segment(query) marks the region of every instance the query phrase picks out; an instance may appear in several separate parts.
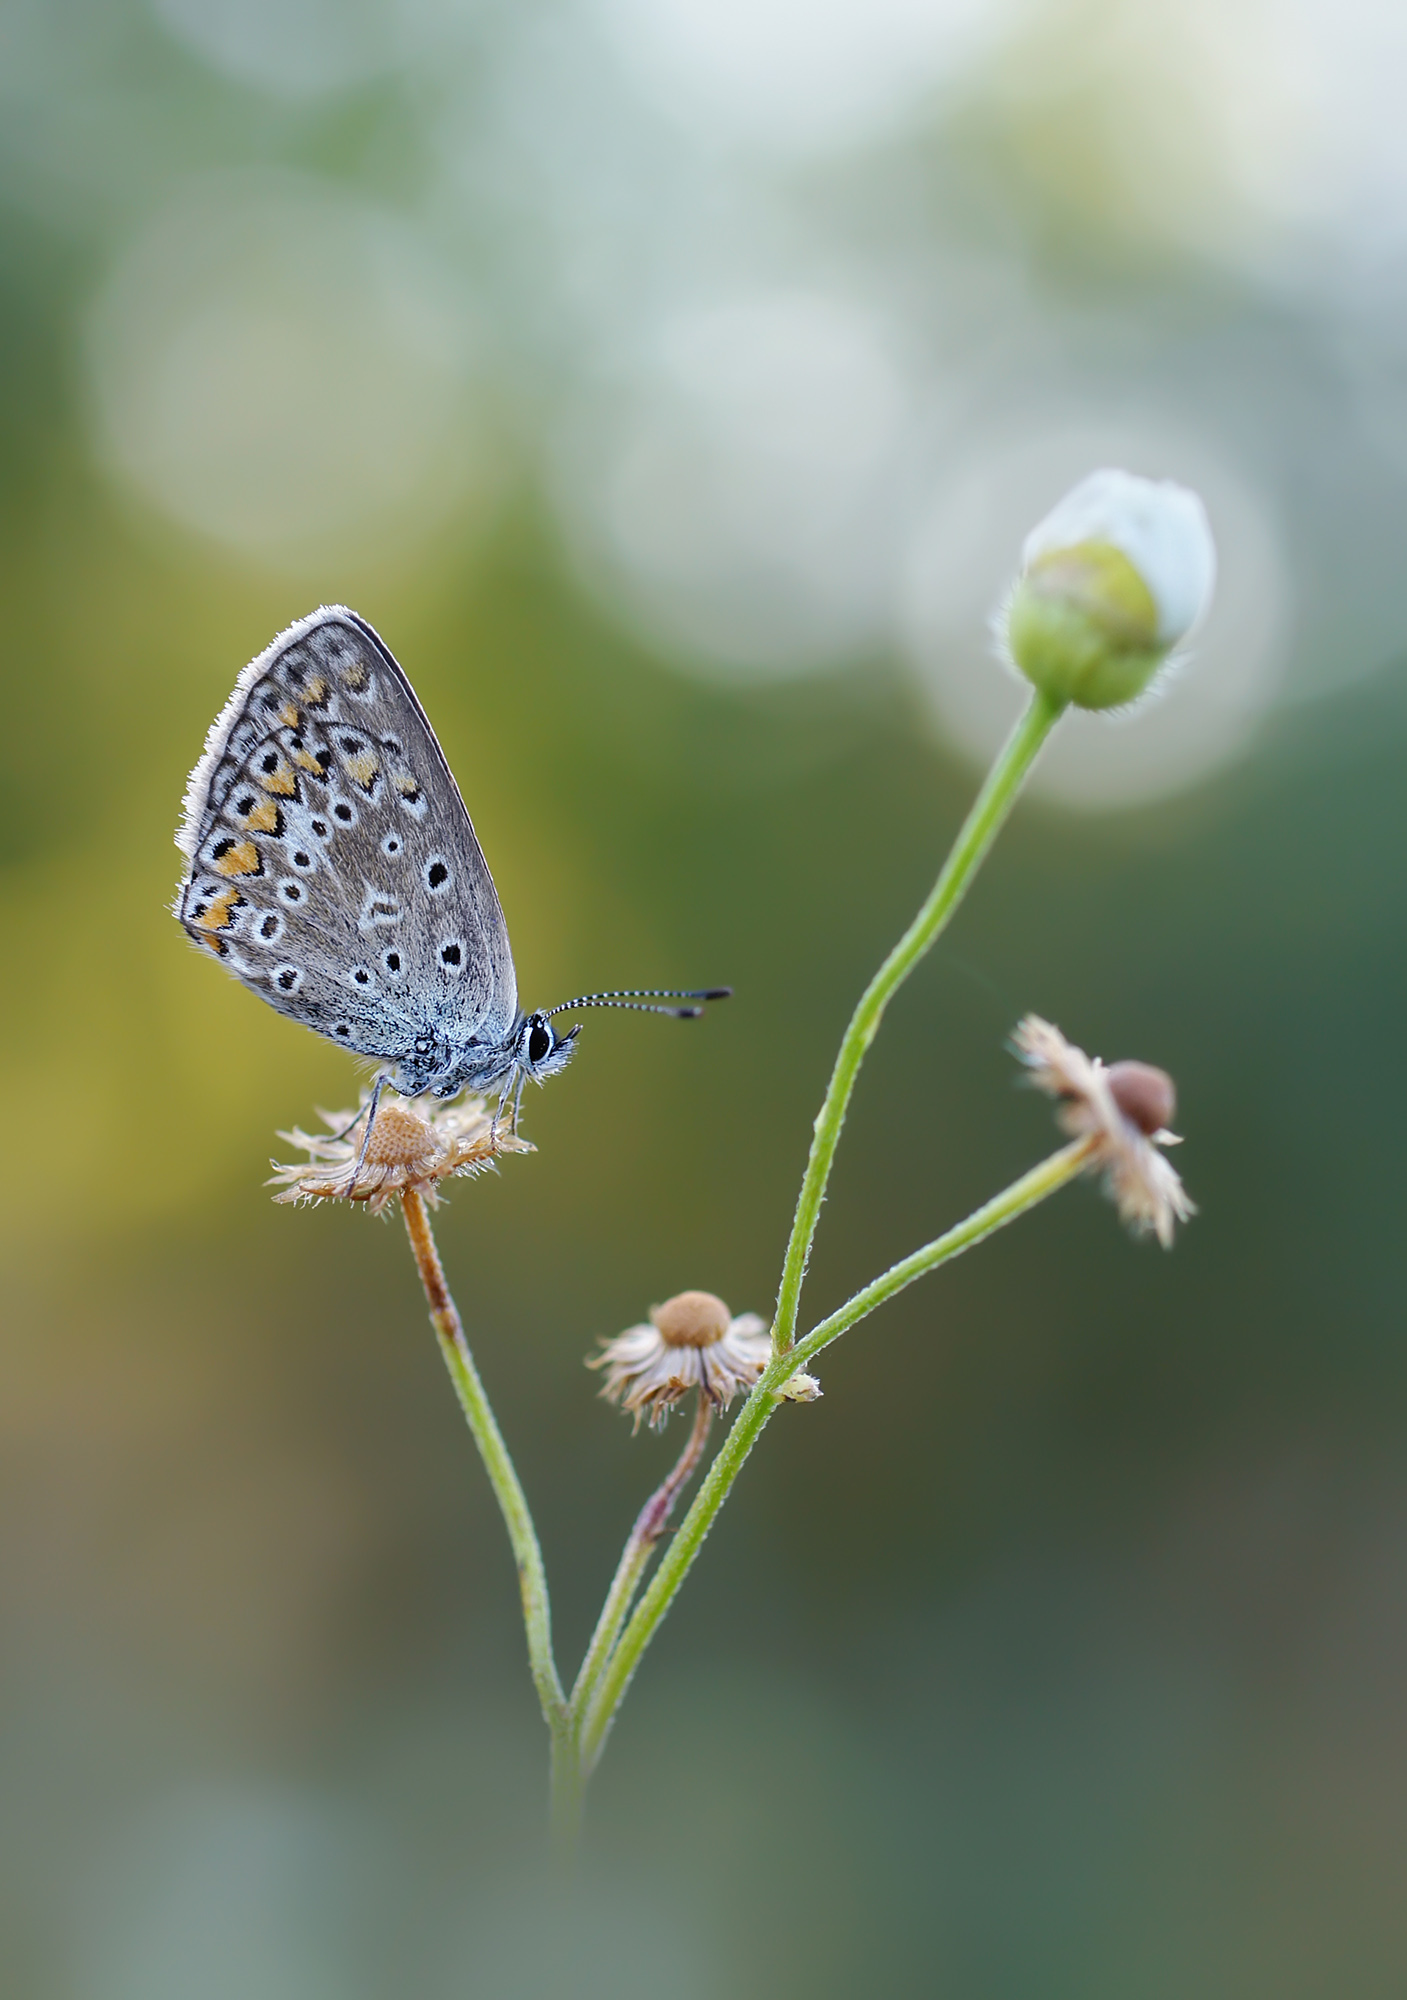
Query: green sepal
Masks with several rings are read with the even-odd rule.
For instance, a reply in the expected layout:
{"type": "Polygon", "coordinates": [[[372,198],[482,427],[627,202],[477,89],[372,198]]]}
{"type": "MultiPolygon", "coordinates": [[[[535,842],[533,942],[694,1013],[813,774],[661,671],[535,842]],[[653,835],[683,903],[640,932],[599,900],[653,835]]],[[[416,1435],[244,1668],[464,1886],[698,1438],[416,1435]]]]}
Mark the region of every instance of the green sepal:
{"type": "Polygon", "coordinates": [[[1014,663],[1035,686],[1054,699],[1088,709],[1104,709],[1128,703],[1143,692],[1171,649],[1157,640],[1158,610],[1140,573],[1120,550],[1104,542],[1086,542],[1036,559],[1018,583],[1007,612],[1006,639],[1014,663]]]}

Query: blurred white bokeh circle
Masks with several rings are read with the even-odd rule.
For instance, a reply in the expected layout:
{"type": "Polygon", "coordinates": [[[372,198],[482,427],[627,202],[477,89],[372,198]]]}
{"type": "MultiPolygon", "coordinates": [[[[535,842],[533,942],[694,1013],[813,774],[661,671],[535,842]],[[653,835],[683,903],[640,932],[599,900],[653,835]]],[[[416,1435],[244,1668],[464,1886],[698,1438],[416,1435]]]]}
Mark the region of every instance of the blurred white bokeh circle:
{"type": "Polygon", "coordinates": [[[1401,247],[1407,237],[1407,123],[1402,114],[1403,77],[1407,64],[1407,13],[1398,0],[1294,0],[1270,16],[1276,38],[1296,41],[1306,135],[1293,185],[1293,198],[1302,213],[1344,243],[1357,248],[1401,247]]]}
{"type": "Polygon", "coordinates": [[[903,118],[992,46],[1025,7],[1025,0],[594,0],[626,68],[649,97],[694,130],[773,151],[815,154],[874,138],[903,118]]]}
{"type": "Polygon", "coordinates": [[[413,226],[370,203],[305,176],[255,173],[209,176],[189,186],[121,251],[89,314],[87,349],[97,450],[117,479],[174,520],[258,561],[295,571],[329,553],[406,544],[491,477],[493,455],[472,381],[470,318],[460,294],[413,226]]]}
{"type": "Polygon", "coordinates": [[[557,456],[557,492],[570,543],[588,582],[684,669],[742,677],[783,676],[846,660],[884,635],[892,595],[893,558],[910,477],[911,403],[905,375],[882,320],[846,298],[801,292],[755,295],[672,319],[624,383],[584,402],[565,427],[557,456]]]}
{"type": "Polygon", "coordinates": [[[1185,659],[1172,663],[1142,702],[1122,714],[1069,713],[1033,774],[1032,789],[1077,809],[1102,810],[1142,805],[1187,789],[1244,751],[1280,688],[1285,663],[1290,589],[1277,531],[1264,501],[1221,455],[1164,417],[1084,422],[1071,416],[1033,414],[1024,425],[1011,421],[953,451],[913,537],[902,588],[901,640],[945,738],[976,759],[987,760],[1005,735],[1030,690],[997,656],[992,622],[1018,567],[1023,538],[1069,488],[1096,466],[1115,465],[1153,478],[1173,478],[1201,493],[1217,543],[1218,577],[1212,606],[1185,659]]]}

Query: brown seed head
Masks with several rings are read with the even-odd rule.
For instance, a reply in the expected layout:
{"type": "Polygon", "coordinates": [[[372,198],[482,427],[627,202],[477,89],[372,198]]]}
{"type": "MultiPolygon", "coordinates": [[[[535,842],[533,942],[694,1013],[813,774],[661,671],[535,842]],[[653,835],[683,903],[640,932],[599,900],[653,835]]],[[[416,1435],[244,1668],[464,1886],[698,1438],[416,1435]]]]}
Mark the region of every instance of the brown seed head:
{"type": "Polygon", "coordinates": [[[366,1153],[366,1164],[374,1166],[391,1166],[407,1168],[428,1167],[439,1155],[441,1149],[433,1128],[427,1120],[400,1104],[384,1104],[377,1112],[366,1153]]]}
{"type": "Polygon", "coordinates": [[[1083,1143],[1087,1168],[1101,1173],[1123,1219],[1136,1233],[1153,1232],[1166,1249],[1171,1246],[1176,1225],[1196,1212],[1179,1176],[1160,1149],[1179,1141],[1167,1127],[1175,1114],[1175,1092],[1171,1079],[1161,1069],[1131,1060],[1108,1067],[1068,1041],[1054,1025],[1030,1014],[1017,1026],[1013,1047],[1030,1072],[1034,1083],[1059,1101],[1058,1121],[1070,1137],[1083,1143]]]}
{"type": "Polygon", "coordinates": [[[1160,1068],[1130,1059],[1113,1064],[1106,1072],[1107,1086],[1120,1111],[1145,1135],[1150,1136],[1171,1126],[1176,1110],[1175,1086],[1170,1076],[1160,1068]]]}
{"type": "MultiPolygon", "coordinates": [[[[718,1409],[753,1387],[766,1367],[770,1351],[768,1324],[756,1313],[730,1317],[727,1305],[710,1293],[691,1290],[652,1308],[650,1322],[637,1325],[606,1341],[586,1365],[606,1371],[602,1395],[633,1415],[637,1425],[646,1416],[654,1427],[662,1424],[677,1403],[694,1391],[718,1409]]],[[[802,1400],[817,1392],[811,1378],[797,1375],[782,1393],[802,1400]]]]}
{"type": "Polygon", "coordinates": [[[650,1318],[667,1345],[671,1347],[707,1348],[718,1342],[728,1331],[732,1318],[729,1307],[716,1296],[703,1291],[686,1291],[651,1309],[650,1318]]]}
{"type": "Polygon", "coordinates": [[[475,1096],[447,1105],[425,1096],[379,1106],[364,1158],[361,1153],[362,1121],[368,1099],[364,1095],[361,1111],[321,1113],[330,1130],[318,1135],[295,1129],[280,1135],[309,1156],[303,1163],[276,1166],[271,1184],[279,1188],[276,1201],[349,1200],[367,1205],[371,1213],[382,1213],[395,1198],[414,1188],[433,1206],[448,1178],[470,1176],[494,1164],[502,1153],[532,1151],[529,1145],[507,1129],[488,1104],[475,1096]]]}

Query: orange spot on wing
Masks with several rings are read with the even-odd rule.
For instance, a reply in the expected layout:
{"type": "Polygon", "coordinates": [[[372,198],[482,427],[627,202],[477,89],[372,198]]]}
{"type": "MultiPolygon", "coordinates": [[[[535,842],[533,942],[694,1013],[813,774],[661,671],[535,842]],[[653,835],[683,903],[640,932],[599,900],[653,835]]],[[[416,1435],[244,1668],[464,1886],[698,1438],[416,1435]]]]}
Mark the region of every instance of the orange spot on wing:
{"type": "Polygon", "coordinates": [[[345,667],[342,674],[344,685],[354,691],[361,691],[367,684],[369,676],[365,665],[360,662],[353,662],[345,667]]]}
{"type": "Polygon", "coordinates": [[[272,798],[259,801],[253,811],[246,816],[245,824],[250,830],[277,833],[279,826],[278,807],[272,798]]]}
{"type": "Polygon", "coordinates": [[[378,759],[371,752],[364,752],[347,760],[346,769],[350,777],[359,785],[365,789],[370,787],[380,768],[378,759]]]}
{"type": "Polygon", "coordinates": [[[323,767],[315,756],[304,750],[300,750],[293,753],[293,760],[296,765],[320,778],[323,776],[323,767]]]}
{"type": "Polygon", "coordinates": [[[226,877],[256,874],[260,871],[260,857],[253,841],[246,840],[236,845],[227,853],[211,864],[216,872],[226,877]]]}
{"type": "Polygon", "coordinates": [[[299,708],[290,700],[286,700],[279,712],[281,722],[291,728],[296,726],[299,720],[299,708]]]}
{"type": "Polygon", "coordinates": [[[284,796],[296,796],[297,786],[296,777],[287,764],[283,764],[271,774],[260,774],[259,782],[266,791],[284,796]]]}
{"type": "Polygon", "coordinates": [[[328,682],[321,676],[314,676],[307,683],[304,689],[304,699],[309,706],[320,706],[328,695],[328,682]]]}
{"type": "Polygon", "coordinates": [[[212,899],[202,914],[191,919],[194,926],[202,932],[214,932],[229,928],[233,919],[233,910],[244,901],[236,887],[231,886],[212,899]]]}

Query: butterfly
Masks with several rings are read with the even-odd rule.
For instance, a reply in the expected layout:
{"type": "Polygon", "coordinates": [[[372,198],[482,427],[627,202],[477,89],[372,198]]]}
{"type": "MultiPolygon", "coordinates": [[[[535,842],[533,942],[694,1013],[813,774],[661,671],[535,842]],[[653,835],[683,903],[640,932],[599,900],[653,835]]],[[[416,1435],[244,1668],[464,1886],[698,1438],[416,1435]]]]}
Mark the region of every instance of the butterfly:
{"type": "Polygon", "coordinates": [[[585,995],[546,1010],[521,1011],[509,936],[496,889],[453,774],[408,678],[370,625],[344,606],[324,606],[286,629],[241,673],[188,782],[177,844],[188,862],[173,911],[189,937],[274,1008],[339,1045],[380,1063],[367,1130],[381,1088],[448,1099],[467,1089],[493,1093],[516,1114],[526,1079],[541,1082],[567,1065],[581,1024],[558,1033],[553,1016],[578,1008],[609,1006],[689,1018],[731,989],[640,989],[585,995]]]}

